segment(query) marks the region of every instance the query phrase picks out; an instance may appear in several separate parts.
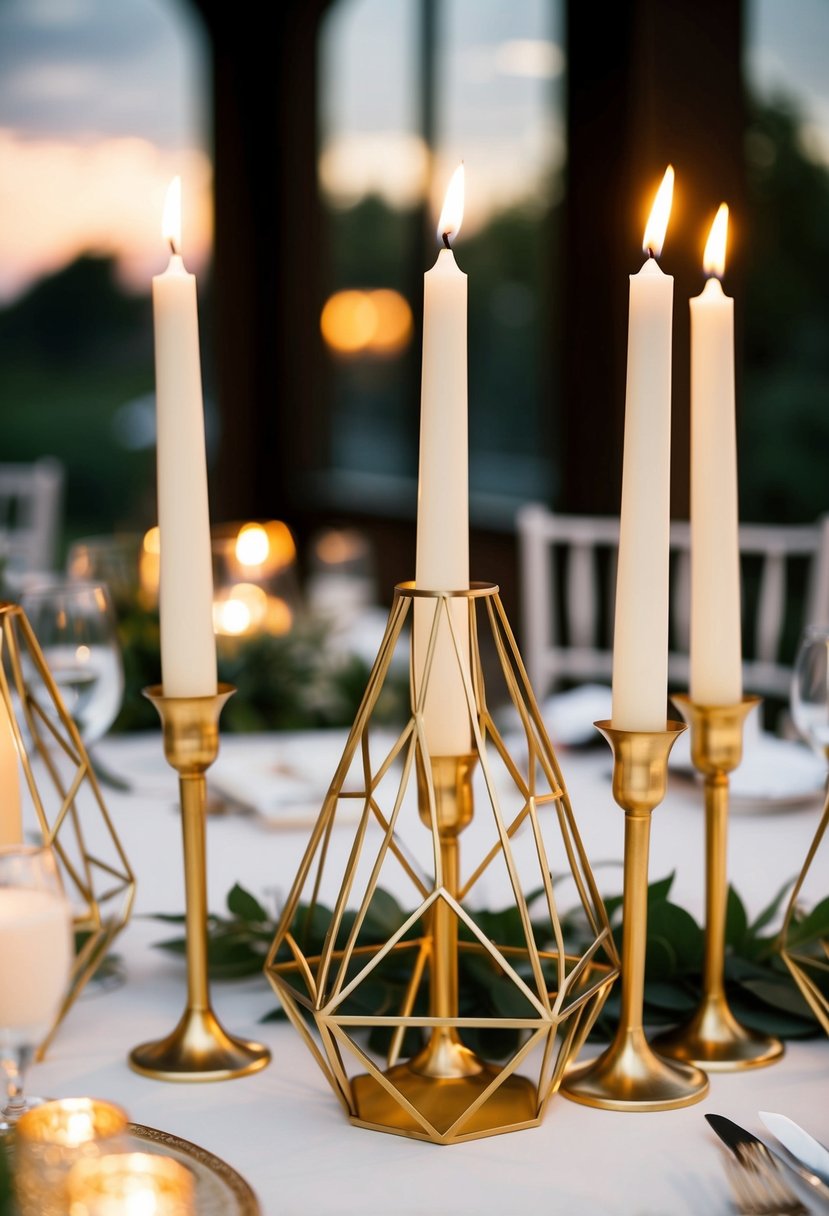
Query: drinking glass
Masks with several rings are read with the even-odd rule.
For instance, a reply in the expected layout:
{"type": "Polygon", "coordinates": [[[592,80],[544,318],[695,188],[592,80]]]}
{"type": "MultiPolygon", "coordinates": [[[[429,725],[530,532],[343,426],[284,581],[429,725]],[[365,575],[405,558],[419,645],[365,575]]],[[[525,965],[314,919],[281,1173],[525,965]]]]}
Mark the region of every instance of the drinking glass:
{"type": "Polygon", "coordinates": [[[24,1095],[24,1076],[35,1050],[55,1019],[68,984],[73,955],[72,913],[64,893],[53,849],[46,846],[9,845],[0,847],[0,1034],[0,1059],[6,1074],[7,1099],[0,1115],[0,1132],[8,1130],[34,1101],[24,1095]]]}
{"type": "Polygon", "coordinates": [[[20,601],[35,634],[53,678],[61,692],[66,709],[74,720],[87,747],[99,740],[113,723],[120,709],[124,688],[124,676],[115,616],[107,586],[103,583],[69,581],[47,583],[25,590],[20,601]]]}
{"type": "Polygon", "coordinates": [[[801,736],[823,760],[829,761],[829,626],[809,625],[804,629],[796,656],[791,687],[791,713],[794,724],[801,736]]]}

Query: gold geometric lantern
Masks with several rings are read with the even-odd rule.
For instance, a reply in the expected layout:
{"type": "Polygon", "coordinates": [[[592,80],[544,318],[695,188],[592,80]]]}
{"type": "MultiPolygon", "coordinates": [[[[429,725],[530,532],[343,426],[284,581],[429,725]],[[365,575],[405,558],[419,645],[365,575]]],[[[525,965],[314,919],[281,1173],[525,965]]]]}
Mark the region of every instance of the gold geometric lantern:
{"type": "Polygon", "coordinates": [[[815,912],[816,905],[823,903],[823,921],[825,922],[825,907],[829,897],[829,833],[829,789],[815,835],[807,853],[802,870],[792,890],[781,933],[781,955],[799,988],[825,1032],[829,1035],[829,937],[825,936],[814,940],[808,930],[809,913],[801,911],[801,904],[815,912]],[[801,924],[807,933],[803,934],[801,924]],[[804,936],[811,940],[806,943],[804,936]],[[814,865],[817,858],[820,864],[814,865]]]}
{"type": "Polygon", "coordinates": [[[77,952],[64,1000],[52,1027],[36,1053],[41,1059],[69,1008],[98,968],[131,913],[135,891],[135,879],[107,811],[96,776],[76,725],[65,706],[23,609],[14,603],[0,603],[0,691],[23,776],[23,798],[27,793],[44,843],[52,846],[58,859],[66,894],[73,908],[77,952]]]}
{"type": "Polygon", "coordinates": [[[354,1125],[445,1145],[538,1125],[568,1065],[579,1051],[618,973],[618,960],[606,916],[580,840],[565,787],[495,585],[477,584],[463,592],[431,592],[400,584],[364,696],[275,934],[265,971],[288,1014],[354,1125]],[[460,673],[472,744],[469,754],[431,757],[424,712],[437,653],[460,673]],[[407,722],[396,736],[376,724],[374,716],[395,657],[423,600],[431,601],[425,634],[418,633],[422,670],[407,722]],[[572,950],[557,908],[561,881],[571,883],[581,916],[581,948],[572,950]],[[507,743],[488,706],[509,702],[517,727],[507,743]],[[466,989],[471,978],[492,999],[475,1005],[466,989]],[[388,907],[400,912],[389,926],[388,907]]]}

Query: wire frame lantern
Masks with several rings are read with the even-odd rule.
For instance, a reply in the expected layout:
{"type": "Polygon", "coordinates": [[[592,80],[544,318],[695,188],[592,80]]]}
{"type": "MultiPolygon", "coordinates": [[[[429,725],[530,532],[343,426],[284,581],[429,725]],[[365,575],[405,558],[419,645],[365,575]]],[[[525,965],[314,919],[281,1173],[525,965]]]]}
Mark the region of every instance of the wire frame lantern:
{"type": "Polygon", "coordinates": [[[566,788],[495,585],[475,584],[464,592],[429,592],[400,584],[363,699],[279,923],[265,970],[289,1017],[317,1062],[353,1124],[445,1145],[536,1125],[599,1013],[619,968],[612,935],[580,840],[566,788]],[[440,648],[460,673],[469,725],[471,751],[460,756],[431,756],[424,709],[440,648]],[[410,716],[397,736],[375,724],[376,711],[397,659],[410,664],[408,635],[417,633],[422,672],[410,694],[410,716]],[[558,911],[559,883],[573,884],[581,931],[574,951],[558,911]],[[500,731],[488,705],[508,704],[512,729],[500,731]],[[425,631],[409,629],[417,612],[428,614],[425,631]]]}
{"type": "Polygon", "coordinates": [[[781,933],[781,954],[799,989],[825,1032],[829,1035],[829,936],[813,939],[810,922],[816,915],[824,924],[826,919],[826,907],[829,902],[829,884],[826,877],[829,869],[829,785],[826,799],[816,832],[808,851],[801,871],[792,890],[781,933]],[[805,906],[811,907],[811,912],[802,911],[805,906]]]}
{"type": "Polygon", "coordinates": [[[134,902],[135,879],[108,812],[92,764],[23,609],[15,603],[0,603],[0,696],[7,712],[23,778],[23,799],[28,795],[43,843],[52,847],[57,857],[66,894],[73,908],[76,952],[67,990],[56,1019],[37,1052],[41,1059],[68,1010],[104,960],[116,936],[127,923],[134,902]]]}

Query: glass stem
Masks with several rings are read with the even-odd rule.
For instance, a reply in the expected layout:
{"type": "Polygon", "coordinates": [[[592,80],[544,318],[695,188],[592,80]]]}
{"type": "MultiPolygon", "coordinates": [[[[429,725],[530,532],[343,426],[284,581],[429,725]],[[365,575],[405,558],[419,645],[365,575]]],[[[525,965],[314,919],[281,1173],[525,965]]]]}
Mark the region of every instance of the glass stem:
{"type": "Polygon", "coordinates": [[[24,1083],[25,1075],[33,1057],[34,1051],[32,1046],[19,1047],[11,1056],[4,1058],[2,1062],[7,1076],[6,1092],[7,1096],[7,1103],[1,1113],[6,1122],[13,1123],[27,1110],[27,1104],[24,1092],[24,1083]]]}

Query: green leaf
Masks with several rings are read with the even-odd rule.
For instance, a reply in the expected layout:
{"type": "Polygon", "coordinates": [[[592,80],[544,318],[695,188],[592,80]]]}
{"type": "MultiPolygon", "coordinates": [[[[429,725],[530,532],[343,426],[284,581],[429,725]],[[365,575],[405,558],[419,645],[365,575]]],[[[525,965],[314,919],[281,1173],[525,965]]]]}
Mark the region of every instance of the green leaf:
{"type": "Polygon", "coordinates": [[[725,940],[727,945],[737,950],[742,948],[746,939],[748,927],[748,919],[744,904],[733,887],[729,885],[727,898],[726,913],[725,940]]]}
{"type": "Polygon", "coordinates": [[[816,938],[829,937],[829,895],[821,901],[801,920],[795,925],[791,927],[788,936],[788,946],[800,946],[816,938]]]}
{"type": "Polygon", "coordinates": [[[772,900],[758,915],[749,927],[749,932],[754,936],[758,936],[762,929],[766,928],[777,916],[783,900],[791,888],[794,879],[788,879],[780,888],[772,900]]]}
{"type": "Polygon", "coordinates": [[[269,921],[270,917],[266,911],[253,895],[236,882],[227,897],[227,908],[235,916],[254,923],[263,923],[269,921]]]}

